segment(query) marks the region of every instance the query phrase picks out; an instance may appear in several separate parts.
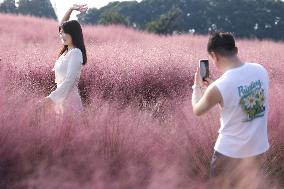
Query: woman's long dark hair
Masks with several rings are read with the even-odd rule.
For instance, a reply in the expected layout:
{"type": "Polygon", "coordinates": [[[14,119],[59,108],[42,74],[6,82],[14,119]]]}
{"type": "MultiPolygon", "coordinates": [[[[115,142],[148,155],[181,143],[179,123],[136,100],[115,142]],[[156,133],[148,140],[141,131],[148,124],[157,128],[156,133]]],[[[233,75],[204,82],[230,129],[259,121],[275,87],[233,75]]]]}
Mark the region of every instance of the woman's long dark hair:
{"type": "MultiPolygon", "coordinates": [[[[74,20],[70,20],[72,21],[68,21],[64,22],[60,27],[59,25],[59,33],[62,29],[63,31],[63,32],[68,34],[71,35],[72,39],[72,42],[75,47],[80,49],[82,53],[83,57],[83,65],[85,65],[87,61],[86,49],[85,47],[83,34],[81,26],[78,21],[74,20]]],[[[68,46],[66,45],[64,45],[60,51],[59,56],[61,56],[64,52],[68,50],[68,46]]]]}

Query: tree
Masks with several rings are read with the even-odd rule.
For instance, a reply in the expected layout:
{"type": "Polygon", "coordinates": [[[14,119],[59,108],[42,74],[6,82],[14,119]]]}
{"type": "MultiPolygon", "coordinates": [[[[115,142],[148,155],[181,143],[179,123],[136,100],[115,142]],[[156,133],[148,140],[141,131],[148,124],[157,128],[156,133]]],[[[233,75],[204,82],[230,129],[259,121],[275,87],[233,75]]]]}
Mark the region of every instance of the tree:
{"type": "Polygon", "coordinates": [[[177,17],[181,14],[181,10],[179,9],[174,9],[170,11],[167,14],[161,15],[159,19],[148,23],[146,26],[146,30],[151,31],[149,32],[154,32],[158,34],[172,34],[177,27],[176,21],[177,17]]]}
{"type": "Polygon", "coordinates": [[[244,38],[272,39],[277,40],[284,40],[284,1],[280,0],[201,0],[144,0],[139,3],[135,2],[116,2],[110,3],[106,6],[99,9],[90,9],[87,14],[80,15],[79,20],[89,24],[107,23],[111,23],[119,17],[117,14],[125,18],[121,20],[126,20],[129,26],[133,26],[138,29],[145,30],[161,34],[168,34],[177,31],[181,33],[193,32],[199,34],[207,34],[216,31],[226,31],[233,32],[237,37],[244,38]],[[179,10],[178,14],[174,14],[174,10],[179,10]],[[116,19],[112,19],[112,17],[117,17],[116,19]],[[111,12],[115,12],[113,16],[111,12]]]}
{"type": "Polygon", "coordinates": [[[115,24],[119,24],[127,26],[128,24],[128,23],[125,17],[123,16],[119,13],[114,11],[115,12],[111,11],[110,11],[103,13],[99,18],[99,19],[98,23],[101,24],[106,25],[115,24]]]}
{"type": "Polygon", "coordinates": [[[21,14],[26,15],[30,15],[38,17],[43,17],[55,19],[57,18],[51,3],[50,4],[50,0],[20,0],[18,6],[18,12],[21,14]]]}
{"type": "MultiPolygon", "coordinates": [[[[106,17],[125,17],[121,19],[124,20],[123,23],[126,21],[127,25],[131,24],[135,21],[135,17],[134,17],[136,11],[136,7],[140,4],[138,2],[134,1],[127,1],[125,2],[112,2],[110,3],[106,6],[99,9],[93,8],[89,9],[87,13],[85,14],[80,14],[77,16],[80,23],[89,24],[100,24],[101,20],[101,18],[106,17]],[[115,12],[114,15],[109,15],[110,12],[115,12]]],[[[136,14],[140,14],[138,13],[136,13],[136,14]]]]}
{"type": "Polygon", "coordinates": [[[0,12],[5,13],[11,13],[16,14],[17,12],[17,8],[15,2],[15,0],[5,0],[4,2],[0,4],[0,12]]]}
{"type": "Polygon", "coordinates": [[[92,9],[89,9],[87,13],[81,13],[77,15],[78,20],[80,23],[87,24],[96,24],[100,17],[100,12],[99,10],[95,8],[90,8],[92,9]]]}

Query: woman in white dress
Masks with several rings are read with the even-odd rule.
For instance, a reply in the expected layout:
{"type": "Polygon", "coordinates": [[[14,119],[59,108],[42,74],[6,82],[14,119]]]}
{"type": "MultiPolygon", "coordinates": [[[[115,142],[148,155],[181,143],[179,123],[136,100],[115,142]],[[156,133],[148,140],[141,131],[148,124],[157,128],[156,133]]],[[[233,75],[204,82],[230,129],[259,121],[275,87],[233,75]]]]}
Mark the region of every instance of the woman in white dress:
{"type": "Polygon", "coordinates": [[[78,84],[80,77],[82,66],[86,64],[87,60],[86,52],[82,30],[80,24],[75,20],[68,21],[73,10],[84,12],[88,9],[86,5],[73,5],[67,12],[60,23],[59,30],[60,37],[63,45],[62,49],[59,54],[58,58],[52,70],[55,71],[55,83],[57,84],[57,88],[48,96],[43,99],[40,103],[40,107],[44,109],[44,111],[54,108],[56,113],[60,115],[71,115],[77,115],[81,113],[83,109],[82,102],[80,97],[78,88],[78,84]]]}

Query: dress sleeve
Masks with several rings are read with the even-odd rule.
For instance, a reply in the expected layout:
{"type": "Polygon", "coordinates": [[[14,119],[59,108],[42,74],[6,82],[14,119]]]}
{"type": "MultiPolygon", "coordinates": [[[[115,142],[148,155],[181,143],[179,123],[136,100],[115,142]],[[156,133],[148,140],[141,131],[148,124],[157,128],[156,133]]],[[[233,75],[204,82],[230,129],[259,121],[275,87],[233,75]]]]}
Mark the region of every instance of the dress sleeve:
{"type": "Polygon", "coordinates": [[[48,97],[49,97],[57,104],[59,104],[63,102],[70,92],[71,90],[74,86],[77,78],[79,79],[82,66],[83,60],[81,51],[79,49],[75,49],[70,52],[69,57],[68,63],[66,76],[63,82],[59,85],[58,85],[56,90],[51,93],[48,97]]]}

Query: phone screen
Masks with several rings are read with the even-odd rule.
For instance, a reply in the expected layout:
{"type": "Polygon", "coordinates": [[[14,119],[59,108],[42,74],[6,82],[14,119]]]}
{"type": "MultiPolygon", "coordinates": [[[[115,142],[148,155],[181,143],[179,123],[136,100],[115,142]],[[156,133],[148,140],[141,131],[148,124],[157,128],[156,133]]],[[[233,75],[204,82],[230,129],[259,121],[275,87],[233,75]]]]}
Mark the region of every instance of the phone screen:
{"type": "Polygon", "coordinates": [[[203,59],[199,61],[200,71],[201,76],[204,81],[205,79],[205,78],[209,77],[209,60],[205,59],[203,59]]]}

